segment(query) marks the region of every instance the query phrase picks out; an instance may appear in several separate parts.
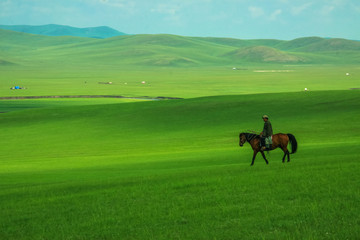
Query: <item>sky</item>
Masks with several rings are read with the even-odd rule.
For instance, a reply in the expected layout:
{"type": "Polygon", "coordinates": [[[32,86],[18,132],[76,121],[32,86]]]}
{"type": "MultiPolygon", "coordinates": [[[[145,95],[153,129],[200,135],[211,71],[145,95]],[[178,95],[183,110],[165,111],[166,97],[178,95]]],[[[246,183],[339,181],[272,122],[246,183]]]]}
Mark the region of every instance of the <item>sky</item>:
{"type": "Polygon", "coordinates": [[[317,36],[321,37],[342,38],[360,40],[360,0],[0,0],[0,25],[37,25],[54,24],[67,25],[75,27],[88,27],[107,26],[128,34],[173,34],[185,36],[214,37],[220,37],[244,39],[276,39],[289,40],[301,37],[317,36]]]}

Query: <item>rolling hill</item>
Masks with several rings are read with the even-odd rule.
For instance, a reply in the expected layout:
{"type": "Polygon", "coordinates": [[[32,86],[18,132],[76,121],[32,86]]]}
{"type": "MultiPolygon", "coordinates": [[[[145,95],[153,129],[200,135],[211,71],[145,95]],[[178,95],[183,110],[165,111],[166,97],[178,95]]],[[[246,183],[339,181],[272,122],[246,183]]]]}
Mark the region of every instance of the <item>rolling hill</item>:
{"type": "Polygon", "coordinates": [[[7,30],[0,30],[0,61],[1,65],[17,64],[34,66],[41,62],[46,65],[90,65],[145,66],[168,66],[177,67],[200,66],[229,66],[237,64],[258,63],[304,63],[308,64],[327,63],[360,63],[360,42],[343,39],[325,39],[316,37],[295,39],[290,41],[276,40],[249,40],[214,38],[188,37],[164,34],[152,34],[125,35],[102,39],[66,36],[46,36],[23,33],[7,30]]]}
{"type": "Polygon", "coordinates": [[[14,31],[26,33],[36,34],[48,36],[75,36],[80,37],[101,38],[107,38],[116,36],[125,35],[125,34],[109,27],[103,26],[99,27],[79,28],[69,26],[52,24],[37,26],[25,25],[0,25],[0,29],[12,30],[14,31]]]}
{"type": "Polygon", "coordinates": [[[300,38],[289,41],[282,42],[282,43],[276,46],[282,50],[288,50],[302,52],[319,52],[342,51],[360,51],[360,45],[358,41],[354,41],[345,39],[338,38],[326,39],[318,37],[309,37],[305,38],[300,38]]]}
{"type": "Polygon", "coordinates": [[[295,62],[293,63],[305,62],[305,59],[302,58],[295,55],[284,52],[273,48],[262,46],[256,46],[252,47],[247,47],[235,50],[228,53],[225,55],[231,57],[235,60],[239,59],[240,60],[246,60],[252,62],[277,62],[282,63],[282,62],[286,63],[295,62]]]}

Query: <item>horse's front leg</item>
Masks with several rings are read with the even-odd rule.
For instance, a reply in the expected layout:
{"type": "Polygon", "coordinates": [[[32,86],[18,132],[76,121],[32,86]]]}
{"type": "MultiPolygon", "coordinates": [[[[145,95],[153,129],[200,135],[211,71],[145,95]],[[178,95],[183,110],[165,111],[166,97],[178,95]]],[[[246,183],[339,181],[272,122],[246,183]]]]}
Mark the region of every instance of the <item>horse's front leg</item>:
{"type": "Polygon", "coordinates": [[[257,150],[254,150],[254,152],[252,160],[251,167],[254,163],[254,161],[258,152],[257,150]]]}
{"type": "Polygon", "coordinates": [[[261,151],[261,153],[266,163],[267,164],[268,164],[268,160],[267,160],[263,151],[261,151]]]}
{"type": "Polygon", "coordinates": [[[287,154],[288,153],[284,152],[284,155],[282,159],[283,164],[285,161],[285,157],[286,159],[287,154]]]}

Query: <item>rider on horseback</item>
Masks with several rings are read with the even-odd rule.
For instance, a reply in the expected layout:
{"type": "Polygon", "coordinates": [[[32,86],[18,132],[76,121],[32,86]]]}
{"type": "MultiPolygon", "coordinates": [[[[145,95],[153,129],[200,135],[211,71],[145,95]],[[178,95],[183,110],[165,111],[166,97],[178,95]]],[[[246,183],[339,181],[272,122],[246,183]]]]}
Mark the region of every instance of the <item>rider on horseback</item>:
{"type": "Polygon", "coordinates": [[[267,115],[265,115],[262,117],[264,121],[264,126],[263,130],[260,135],[261,137],[261,150],[263,151],[267,149],[271,149],[272,141],[271,137],[273,134],[272,126],[267,115]]]}

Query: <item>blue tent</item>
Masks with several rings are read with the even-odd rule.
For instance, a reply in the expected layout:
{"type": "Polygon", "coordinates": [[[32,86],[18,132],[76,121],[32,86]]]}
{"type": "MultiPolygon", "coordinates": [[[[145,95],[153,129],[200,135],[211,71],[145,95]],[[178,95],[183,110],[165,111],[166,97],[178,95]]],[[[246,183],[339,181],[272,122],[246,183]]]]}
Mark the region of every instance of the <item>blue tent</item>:
{"type": "Polygon", "coordinates": [[[20,87],[19,86],[15,86],[15,89],[20,89],[20,87]]]}

